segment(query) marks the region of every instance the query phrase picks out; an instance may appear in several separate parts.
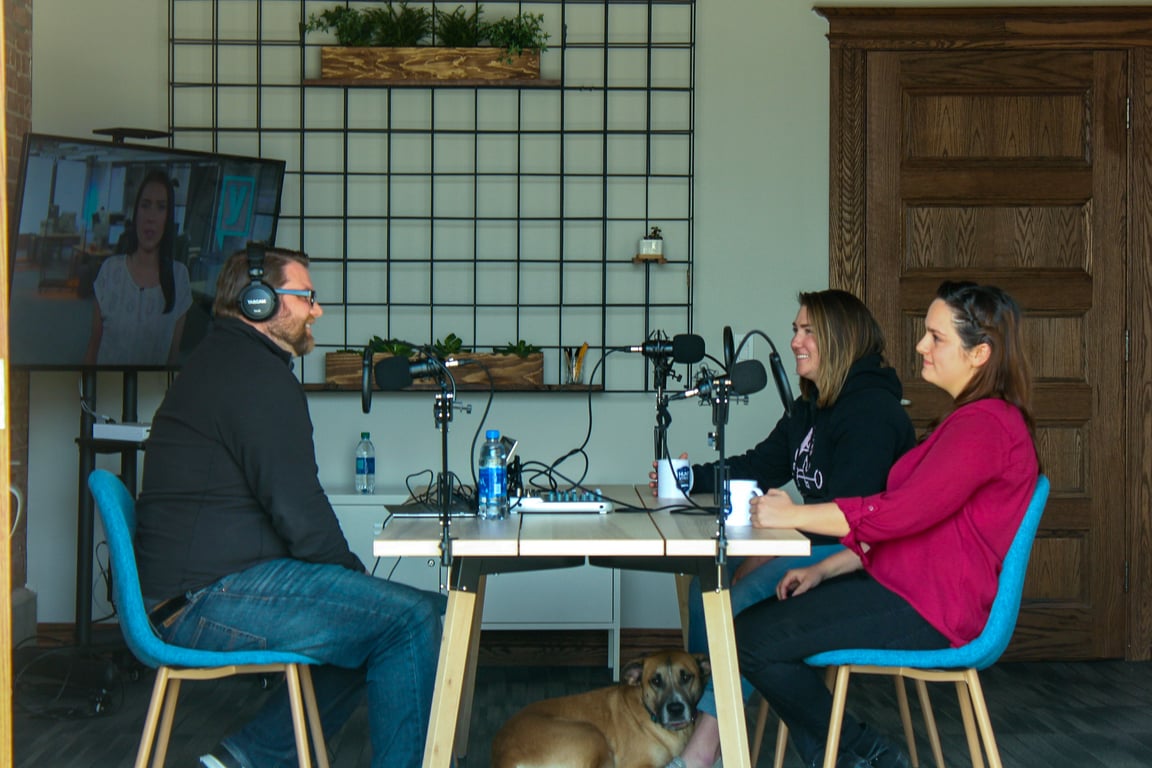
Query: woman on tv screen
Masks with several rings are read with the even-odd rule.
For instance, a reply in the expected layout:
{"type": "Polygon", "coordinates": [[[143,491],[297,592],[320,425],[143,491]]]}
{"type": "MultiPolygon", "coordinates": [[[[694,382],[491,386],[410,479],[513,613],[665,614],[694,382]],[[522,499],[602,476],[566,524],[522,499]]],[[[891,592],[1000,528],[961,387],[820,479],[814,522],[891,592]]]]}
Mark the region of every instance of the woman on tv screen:
{"type": "Polygon", "coordinates": [[[174,260],[173,247],[176,235],[174,187],[165,170],[153,170],[145,176],[137,191],[131,222],[116,249],[117,253],[104,261],[95,280],[92,327],[85,358],[85,365],[173,365],[177,362],[186,313],[193,302],[187,266],[174,260]]]}

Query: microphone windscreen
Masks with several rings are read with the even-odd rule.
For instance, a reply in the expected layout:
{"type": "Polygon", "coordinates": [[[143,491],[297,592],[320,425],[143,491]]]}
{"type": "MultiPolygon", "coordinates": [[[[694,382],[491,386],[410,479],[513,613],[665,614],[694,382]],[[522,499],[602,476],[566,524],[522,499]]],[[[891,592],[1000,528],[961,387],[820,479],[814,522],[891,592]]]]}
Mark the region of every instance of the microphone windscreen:
{"type": "Polygon", "coordinates": [[[786,414],[790,416],[792,412],[794,399],[788,377],[780,357],[775,351],[770,354],[770,363],[772,370],[774,380],[786,414]]]}
{"type": "Polygon", "coordinates": [[[396,356],[382,359],[376,364],[374,369],[376,384],[379,389],[386,391],[392,391],[404,389],[412,384],[413,380],[410,370],[410,362],[406,357],[396,356]]]}
{"type": "Polygon", "coordinates": [[[673,362],[693,364],[701,361],[705,355],[705,342],[701,336],[693,334],[680,334],[673,337],[672,342],[672,352],[673,362]]]}
{"type": "Polygon", "coordinates": [[[735,364],[732,368],[730,375],[733,390],[737,393],[743,395],[748,395],[761,391],[767,384],[767,373],[762,363],[755,359],[749,359],[735,364]]]}

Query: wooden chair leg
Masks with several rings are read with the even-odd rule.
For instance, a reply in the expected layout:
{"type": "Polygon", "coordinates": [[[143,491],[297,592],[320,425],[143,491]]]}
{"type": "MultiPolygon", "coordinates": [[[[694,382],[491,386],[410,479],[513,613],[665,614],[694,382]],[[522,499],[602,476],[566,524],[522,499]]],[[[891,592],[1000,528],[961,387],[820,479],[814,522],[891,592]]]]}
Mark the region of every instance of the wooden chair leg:
{"type": "Polygon", "coordinates": [[[1001,762],[988,710],[979,679],[978,672],[974,669],[968,669],[965,673],[965,679],[971,695],[971,703],[974,709],[982,737],[985,750],[990,768],[1002,768],[1001,762]]]}
{"type": "Polygon", "coordinates": [[[298,759],[299,768],[311,768],[311,752],[308,740],[306,723],[298,664],[286,664],[284,670],[290,703],[290,707],[298,759]]]}
{"type": "Polygon", "coordinates": [[[903,677],[899,674],[892,676],[895,684],[898,706],[901,717],[911,765],[912,768],[919,768],[919,763],[915,737],[911,717],[905,683],[903,677]]]}
{"type": "Polygon", "coordinates": [[[972,762],[973,768],[983,768],[983,762],[979,740],[974,719],[972,703],[967,684],[959,680],[955,683],[957,691],[961,713],[972,762]]]}
{"type": "Polygon", "coordinates": [[[171,674],[171,668],[168,672],[167,687],[156,738],[152,764],[154,768],[163,768],[165,762],[168,745],[178,697],[182,682],[180,678],[171,674]]]}
{"type": "Polygon", "coordinates": [[[160,667],[157,671],[152,694],[145,720],[134,768],[147,768],[148,759],[151,754],[155,740],[156,733],[167,690],[168,672],[167,667],[160,667]]]}
{"type": "Polygon", "coordinates": [[[750,751],[751,763],[754,767],[758,762],[768,717],[770,707],[766,699],[761,696],[757,712],[757,718],[754,728],[751,749],[750,751]]]}
{"type": "Polygon", "coordinates": [[[946,768],[943,756],[942,747],[926,683],[923,679],[916,679],[916,686],[922,712],[927,728],[929,741],[931,746],[936,768],[946,768]]]}
{"type": "Polygon", "coordinates": [[[322,722],[313,686],[310,666],[302,663],[299,667],[300,679],[305,711],[308,719],[310,733],[313,746],[319,768],[330,768],[325,738],[324,738],[322,722]]]}
{"type": "Polygon", "coordinates": [[[833,706],[830,721],[824,760],[824,768],[835,768],[846,701],[848,684],[851,673],[851,665],[844,665],[837,668],[833,697],[833,706]]]}
{"type": "Polygon", "coordinates": [[[787,747],[789,732],[787,724],[780,718],[777,733],[777,739],[775,748],[773,768],[783,768],[787,747]]]}

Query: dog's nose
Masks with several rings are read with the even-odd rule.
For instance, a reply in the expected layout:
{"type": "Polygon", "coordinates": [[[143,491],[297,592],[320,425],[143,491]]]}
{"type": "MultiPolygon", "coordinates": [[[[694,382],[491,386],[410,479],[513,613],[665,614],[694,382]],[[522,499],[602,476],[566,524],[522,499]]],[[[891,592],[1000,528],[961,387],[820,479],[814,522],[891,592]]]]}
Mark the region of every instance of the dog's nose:
{"type": "Polygon", "coordinates": [[[685,713],[685,705],[683,702],[676,701],[668,703],[667,707],[667,713],[672,718],[682,718],[685,713]]]}

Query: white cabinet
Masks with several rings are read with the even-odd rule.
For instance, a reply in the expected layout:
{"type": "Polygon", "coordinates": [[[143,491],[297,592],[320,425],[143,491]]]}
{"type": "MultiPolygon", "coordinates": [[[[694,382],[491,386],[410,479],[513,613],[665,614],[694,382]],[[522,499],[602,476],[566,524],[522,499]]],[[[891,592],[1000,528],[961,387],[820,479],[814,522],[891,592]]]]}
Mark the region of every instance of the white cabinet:
{"type": "MultiPolygon", "coordinates": [[[[482,625],[484,629],[600,629],[609,631],[609,665],[618,672],[620,632],[620,571],[586,565],[575,568],[490,575],[487,580],[482,625]]],[[[329,498],[350,547],[376,576],[430,590],[443,589],[447,578],[438,559],[414,558],[377,559],[372,556],[372,542],[387,514],[384,505],[403,502],[407,495],[403,489],[378,488],[374,495],[329,494],[329,498]]]]}

